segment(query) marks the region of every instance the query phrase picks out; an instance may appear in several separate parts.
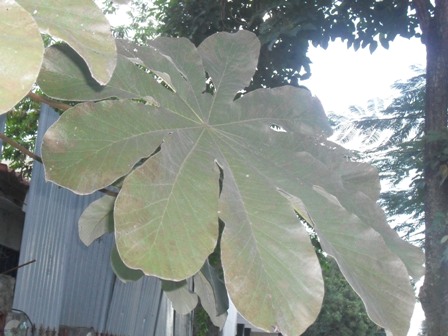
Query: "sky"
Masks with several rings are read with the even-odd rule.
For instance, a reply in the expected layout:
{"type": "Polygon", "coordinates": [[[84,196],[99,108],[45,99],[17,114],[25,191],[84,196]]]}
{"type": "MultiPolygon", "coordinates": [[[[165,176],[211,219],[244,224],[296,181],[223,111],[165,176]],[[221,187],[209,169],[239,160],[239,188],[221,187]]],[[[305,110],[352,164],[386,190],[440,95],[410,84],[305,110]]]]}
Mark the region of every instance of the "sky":
{"type": "Polygon", "coordinates": [[[391,86],[395,81],[411,77],[413,73],[411,66],[417,65],[424,69],[425,61],[425,49],[419,39],[415,38],[410,40],[402,38],[396,38],[387,50],[379,46],[376,51],[372,54],[366,49],[357,50],[347,49],[345,44],[339,40],[331,43],[327,49],[310,47],[309,56],[313,63],[311,79],[301,82],[306,86],[321,100],[326,111],[341,113],[351,105],[358,105],[363,106],[369,99],[376,98],[388,99],[392,95],[391,86]]]}

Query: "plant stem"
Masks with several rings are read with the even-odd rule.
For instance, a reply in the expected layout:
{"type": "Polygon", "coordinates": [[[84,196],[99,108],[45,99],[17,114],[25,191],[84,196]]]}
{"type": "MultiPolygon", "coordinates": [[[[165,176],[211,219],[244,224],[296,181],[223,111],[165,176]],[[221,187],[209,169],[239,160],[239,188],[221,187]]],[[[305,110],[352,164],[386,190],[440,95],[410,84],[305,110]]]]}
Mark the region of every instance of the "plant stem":
{"type": "Polygon", "coordinates": [[[38,156],[23,146],[11,139],[6,136],[5,134],[1,133],[0,134],[0,139],[11,146],[15,148],[26,155],[37,161],[42,163],[42,159],[38,156]]]}
{"type": "Polygon", "coordinates": [[[33,92],[29,92],[27,96],[34,101],[37,102],[46,104],[56,109],[62,110],[65,111],[73,106],[70,106],[70,105],[52,100],[37,94],[33,92]]]}
{"type": "MultiPolygon", "coordinates": [[[[0,132],[0,139],[11,146],[15,148],[24,154],[41,163],[43,163],[42,158],[39,156],[30,151],[26,148],[13,140],[9,138],[4,134],[0,132]]],[[[118,193],[114,191],[104,188],[99,190],[101,192],[108,195],[115,197],[119,194],[118,193]]]]}

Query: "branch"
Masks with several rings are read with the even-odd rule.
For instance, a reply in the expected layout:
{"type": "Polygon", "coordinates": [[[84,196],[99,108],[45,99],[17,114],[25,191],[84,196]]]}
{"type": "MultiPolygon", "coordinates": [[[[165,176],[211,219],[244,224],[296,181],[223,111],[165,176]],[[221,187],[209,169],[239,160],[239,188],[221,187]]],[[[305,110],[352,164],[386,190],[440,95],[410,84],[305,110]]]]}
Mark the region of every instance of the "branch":
{"type": "Polygon", "coordinates": [[[42,163],[42,159],[38,156],[26,148],[15,141],[6,136],[4,133],[0,133],[0,139],[4,141],[6,143],[15,148],[21,152],[37,161],[42,163]]]}
{"type": "MultiPolygon", "coordinates": [[[[11,146],[15,148],[26,155],[30,157],[36,161],[43,163],[42,158],[39,156],[30,151],[26,148],[15,141],[11,139],[4,134],[0,132],[0,139],[11,146]]],[[[105,188],[98,190],[101,192],[110,196],[116,197],[118,194],[118,192],[112,191],[105,188]]]]}
{"type": "Polygon", "coordinates": [[[0,273],[0,275],[3,275],[9,273],[18,269],[22,267],[26,266],[35,262],[37,261],[34,259],[18,266],[12,268],[0,273]]]}
{"type": "Polygon", "coordinates": [[[119,193],[105,188],[101,188],[103,189],[99,189],[98,191],[110,196],[115,197],[117,197],[118,194],[119,193]]]}
{"type": "Polygon", "coordinates": [[[44,97],[33,92],[29,92],[27,96],[34,101],[39,103],[43,103],[48,105],[56,109],[59,109],[65,111],[73,106],[70,106],[70,105],[52,100],[44,97]]]}

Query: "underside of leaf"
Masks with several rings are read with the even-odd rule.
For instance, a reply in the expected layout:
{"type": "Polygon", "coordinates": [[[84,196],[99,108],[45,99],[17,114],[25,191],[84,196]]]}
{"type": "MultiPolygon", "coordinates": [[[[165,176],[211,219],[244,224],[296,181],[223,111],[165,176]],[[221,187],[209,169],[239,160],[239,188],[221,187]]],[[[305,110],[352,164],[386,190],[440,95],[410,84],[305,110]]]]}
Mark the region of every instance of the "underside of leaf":
{"type": "MultiPolygon", "coordinates": [[[[119,45],[122,65],[136,71],[138,81],[149,85],[135,90],[126,80],[112,79],[109,87],[96,91],[90,86],[79,94],[78,99],[101,100],[108,95],[117,99],[80,104],[67,111],[44,137],[43,154],[47,178],[79,193],[90,193],[123,178],[123,183],[114,207],[115,238],[119,255],[127,268],[172,281],[181,281],[198,273],[218,243],[220,220],[225,224],[221,239],[221,259],[227,291],[241,314],[255,325],[268,331],[280,331],[285,335],[296,335],[305,331],[318,315],[323,297],[323,282],[319,263],[307,231],[296,214],[313,226],[325,250],[336,258],[344,274],[363,300],[373,320],[401,336],[407,327],[414,298],[407,272],[418,274],[421,268],[421,252],[396,239],[375,202],[378,195],[378,177],[375,170],[365,165],[347,162],[347,151],[326,139],[331,130],[320,102],[306,90],[287,86],[273,89],[261,89],[240,95],[248,87],[255,71],[260,45],[254,34],[242,30],[234,34],[218,33],[208,38],[197,48],[185,39],[158,38],[145,47],[124,43],[119,45]],[[144,91],[145,96],[133,101],[119,94],[129,92],[137,96],[144,91]],[[394,301],[394,313],[386,316],[390,309],[394,301]],[[372,268],[365,269],[367,259],[372,268]]],[[[59,82],[67,79],[63,71],[54,71],[59,82]]]]}

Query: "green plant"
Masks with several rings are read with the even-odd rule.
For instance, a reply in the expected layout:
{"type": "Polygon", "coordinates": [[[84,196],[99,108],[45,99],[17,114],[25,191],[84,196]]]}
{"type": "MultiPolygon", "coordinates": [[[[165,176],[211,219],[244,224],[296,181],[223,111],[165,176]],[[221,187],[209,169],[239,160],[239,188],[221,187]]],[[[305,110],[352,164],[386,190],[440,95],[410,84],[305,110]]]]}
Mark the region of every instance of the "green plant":
{"type": "MultiPolygon", "coordinates": [[[[358,256],[367,254],[378,260],[382,266],[370,271],[379,275],[389,261],[396,267],[396,257],[384,255],[383,238],[396,253],[419,253],[395,236],[385,223],[361,213],[366,207],[378,217],[380,210],[370,200],[377,196],[377,176],[365,166],[346,162],[343,149],[324,140],[329,128],[319,103],[306,90],[289,87],[256,90],[234,100],[235,95],[249,83],[256,67],[259,44],[254,34],[242,31],[236,34],[217,34],[204,41],[197,49],[185,39],[158,38],[145,47],[121,42],[116,72],[108,84],[102,87],[84,76],[87,72],[78,56],[66,48],[58,46],[49,49],[38,82],[45,93],[53,98],[75,101],[93,101],[79,104],[65,112],[58,121],[46,134],[42,150],[48,178],[79,193],[91,193],[124,178],[114,208],[114,228],[118,252],[127,267],[171,281],[181,281],[196,274],[217,244],[219,218],[225,223],[220,245],[226,287],[238,308],[250,321],[266,329],[277,328],[291,333],[303,331],[316,317],[322,298],[322,281],[319,264],[305,229],[295,218],[293,208],[315,228],[326,251],[338,259],[352,285],[370,281],[368,273],[360,274],[350,268],[362,266],[358,256]],[[339,247],[341,237],[334,235],[334,216],[347,226],[338,228],[356,241],[358,232],[370,232],[372,240],[359,245],[359,250],[347,252],[339,247]],[[362,170],[366,175],[362,186],[350,181],[352,174],[359,175],[362,170]],[[205,93],[206,73],[213,84],[213,93],[205,93]],[[271,304],[254,308],[251,302],[267,300],[271,304]],[[302,322],[295,319],[297,309],[304,313],[302,322]],[[76,83],[77,91],[60,90],[76,83]],[[272,260],[295,260],[292,264],[272,260]],[[343,185],[334,185],[335,179],[339,179],[343,185]],[[370,226],[374,219],[377,232],[370,226]],[[112,97],[117,99],[94,102],[112,97]]],[[[396,276],[402,277],[396,294],[414,300],[411,287],[403,287],[408,281],[405,269],[396,276]]],[[[377,305],[390,300],[381,288],[369,304],[377,305]]],[[[414,262],[402,255],[412,270],[414,262]]],[[[372,318],[383,321],[383,315],[372,318]]]]}
{"type": "MultiPolygon", "coordinates": [[[[63,12],[56,12],[56,4],[20,1],[25,10],[13,2],[2,12],[3,22],[13,19],[9,15],[22,15],[34,33],[51,27],[56,37],[68,42],[47,48],[42,68],[40,64],[42,50],[37,42],[34,51],[38,55],[23,72],[31,79],[39,73],[38,84],[50,98],[79,103],[67,109],[45,135],[42,151],[47,179],[83,195],[112,187],[107,196],[91,205],[82,216],[81,227],[92,234],[88,242],[113,229],[117,241],[111,257],[113,269],[124,279],[132,280],[144,275],[153,275],[164,279],[164,287],[178,310],[192,310],[199,300],[216,324],[221,325],[225,319],[227,292],[241,313],[252,323],[266,330],[281,330],[285,335],[302,333],[318,316],[323,296],[323,282],[320,265],[306,228],[298,219],[297,214],[315,229],[324,251],[336,259],[344,276],[363,299],[370,317],[397,335],[406,335],[415,298],[408,276],[421,277],[423,258],[420,250],[403,241],[388,227],[383,213],[376,203],[379,191],[378,176],[371,166],[346,161],[346,150],[325,139],[331,132],[321,105],[307,90],[288,86],[244,92],[254,75],[261,44],[254,34],[243,30],[233,34],[218,33],[204,40],[197,48],[186,39],[158,38],[143,46],[124,41],[114,42],[99,10],[90,3],[68,3],[63,12]],[[224,281],[207,260],[218,244],[224,281]],[[63,29],[73,14],[82,12],[77,22],[83,28],[67,34],[63,29]]],[[[19,98],[4,95],[3,110],[19,98]]]]}

